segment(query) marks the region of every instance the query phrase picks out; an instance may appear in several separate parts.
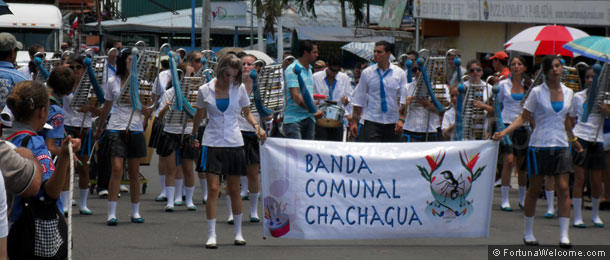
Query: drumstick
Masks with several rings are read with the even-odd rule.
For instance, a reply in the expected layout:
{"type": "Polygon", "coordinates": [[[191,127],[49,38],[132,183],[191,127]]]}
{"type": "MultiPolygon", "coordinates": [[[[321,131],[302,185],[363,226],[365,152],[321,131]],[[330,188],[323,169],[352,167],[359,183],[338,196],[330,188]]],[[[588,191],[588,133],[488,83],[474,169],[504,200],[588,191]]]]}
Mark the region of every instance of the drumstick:
{"type": "Polygon", "coordinates": [[[88,160],[87,161],[87,165],[90,165],[91,160],[94,156],[94,152],[98,144],[98,143],[97,139],[94,143],[93,147],[92,148],[91,153],[88,160]]]}

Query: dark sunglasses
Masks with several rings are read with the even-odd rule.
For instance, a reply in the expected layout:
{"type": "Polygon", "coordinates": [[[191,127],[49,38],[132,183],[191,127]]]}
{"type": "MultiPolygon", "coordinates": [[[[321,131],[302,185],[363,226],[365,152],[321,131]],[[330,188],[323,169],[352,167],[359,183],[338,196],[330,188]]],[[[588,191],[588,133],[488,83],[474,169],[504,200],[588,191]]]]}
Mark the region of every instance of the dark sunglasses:
{"type": "Polygon", "coordinates": [[[420,70],[421,69],[417,67],[413,67],[412,69],[411,67],[411,72],[416,73],[414,72],[419,72],[420,70]]]}
{"type": "Polygon", "coordinates": [[[334,69],[330,67],[328,69],[332,72],[334,72],[335,73],[340,71],[340,68],[334,69]]]}
{"type": "Polygon", "coordinates": [[[325,67],[319,66],[314,66],[314,69],[321,69],[325,67]]]}
{"type": "Polygon", "coordinates": [[[469,70],[470,73],[479,72],[483,71],[482,70],[482,68],[473,68],[469,70]]]}
{"type": "Polygon", "coordinates": [[[81,65],[69,65],[69,68],[73,70],[78,70],[83,69],[83,66],[81,65]]]}

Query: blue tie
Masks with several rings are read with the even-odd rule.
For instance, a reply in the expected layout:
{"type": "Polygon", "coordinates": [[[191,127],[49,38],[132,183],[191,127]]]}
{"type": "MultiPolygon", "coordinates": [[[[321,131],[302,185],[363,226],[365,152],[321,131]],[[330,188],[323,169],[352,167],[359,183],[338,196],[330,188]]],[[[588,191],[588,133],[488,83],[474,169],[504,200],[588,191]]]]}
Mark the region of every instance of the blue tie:
{"type": "Polygon", "coordinates": [[[387,112],[387,105],[385,89],[384,84],[384,78],[391,70],[392,69],[388,69],[382,76],[382,72],[379,68],[376,70],[379,76],[380,80],[380,93],[381,109],[383,113],[387,112]]]}
{"type": "Polygon", "coordinates": [[[333,101],[333,94],[337,81],[335,77],[335,80],[333,82],[332,87],[329,83],[328,76],[327,78],[326,76],[325,81],[327,85],[328,87],[329,85],[329,100],[333,101]]]}

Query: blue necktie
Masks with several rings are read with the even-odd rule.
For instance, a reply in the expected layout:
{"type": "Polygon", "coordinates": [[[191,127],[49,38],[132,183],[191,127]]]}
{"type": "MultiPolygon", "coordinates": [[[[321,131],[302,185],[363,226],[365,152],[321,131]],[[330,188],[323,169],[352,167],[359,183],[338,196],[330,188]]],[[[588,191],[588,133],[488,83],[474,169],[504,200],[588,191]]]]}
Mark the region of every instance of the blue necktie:
{"type": "Polygon", "coordinates": [[[328,87],[329,85],[329,100],[333,101],[333,94],[337,81],[335,77],[335,79],[332,85],[332,87],[329,83],[328,76],[327,78],[326,76],[325,81],[327,85],[328,87]]]}
{"type": "Polygon", "coordinates": [[[379,68],[376,70],[379,76],[380,80],[380,93],[381,109],[383,113],[387,112],[387,105],[385,89],[383,80],[386,75],[392,70],[390,69],[388,69],[382,76],[382,72],[379,68]]]}

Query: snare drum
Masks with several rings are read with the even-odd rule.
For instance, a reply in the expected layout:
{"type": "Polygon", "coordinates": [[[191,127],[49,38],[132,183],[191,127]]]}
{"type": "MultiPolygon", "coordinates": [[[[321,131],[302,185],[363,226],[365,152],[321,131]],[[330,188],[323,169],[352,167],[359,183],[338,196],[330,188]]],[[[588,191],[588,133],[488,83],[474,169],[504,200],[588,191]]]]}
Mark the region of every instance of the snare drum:
{"type": "Polygon", "coordinates": [[[320,106],[320,110],[324,112],[324,117],[317,119],[317,124],[324,127],[333,128],[341,127],[343,123],[343,119],[345,111],[342,107],[334,104],[326,103],[320,106]]]}

